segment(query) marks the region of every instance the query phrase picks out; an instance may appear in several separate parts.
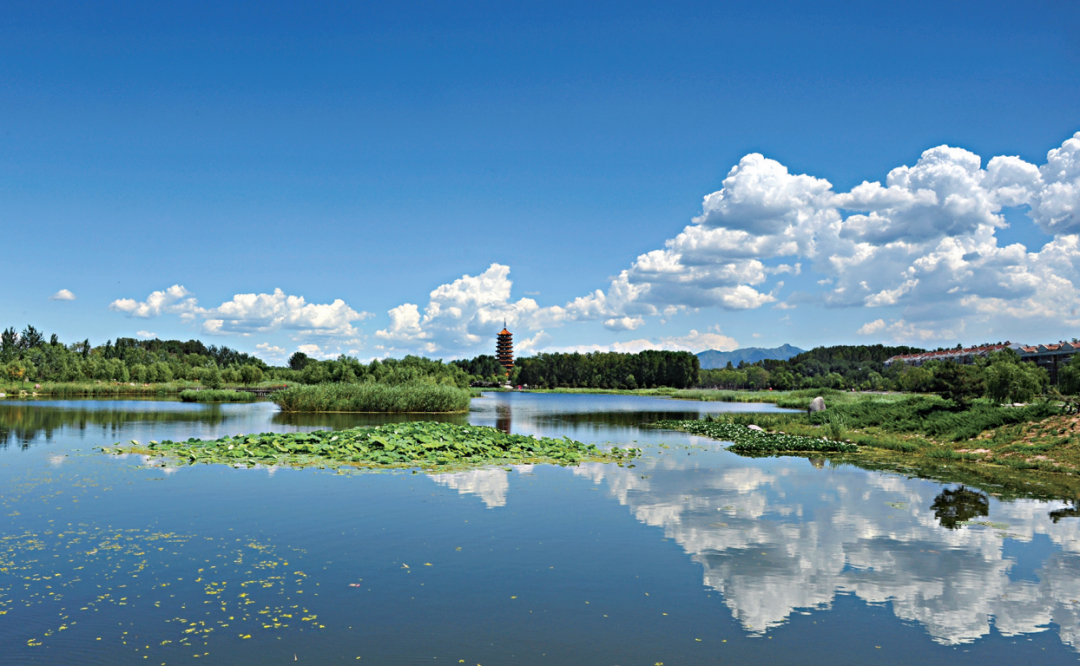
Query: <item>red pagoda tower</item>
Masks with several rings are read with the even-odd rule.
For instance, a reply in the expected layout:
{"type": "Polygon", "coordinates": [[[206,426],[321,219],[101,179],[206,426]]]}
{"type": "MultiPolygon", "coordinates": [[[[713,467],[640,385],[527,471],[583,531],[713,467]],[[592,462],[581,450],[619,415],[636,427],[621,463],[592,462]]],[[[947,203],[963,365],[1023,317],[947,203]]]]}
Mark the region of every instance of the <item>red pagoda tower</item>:
{"type": "Polygon", "coordinates": [[[514,363],[513,354],[512,334],[506,329],[506,325],[504,320],[504,329],[497,335],[496,352],[496,356],[499,363],[505,368],[508,378],[514,363]]]}

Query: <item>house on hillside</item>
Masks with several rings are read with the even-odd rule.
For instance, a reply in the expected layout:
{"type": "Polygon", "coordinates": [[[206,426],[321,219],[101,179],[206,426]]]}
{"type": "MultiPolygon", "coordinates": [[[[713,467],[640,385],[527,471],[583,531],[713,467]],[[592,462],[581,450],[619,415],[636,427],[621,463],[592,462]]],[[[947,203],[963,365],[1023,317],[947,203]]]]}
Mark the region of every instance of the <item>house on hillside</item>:
{"type": "Polygon", "coordinates": [[[884,365],[888,366],[902,361],[905,365],[918,366],[930,360],[946,361],[950,360],[960,364],[969,365],[974,364],[977,358],[986,357],[991,353],[1008,348],[1014,350],[1025,361],[1032,362],[1046,369],[1050,377],[1051,384],[1058,384],[1058,369],[1070,360],[1075,353],[1080,350],[1080,342],[1063,342],[1030,346],[1014,343],[1007,342],[1000,344],[896,356],[885,361],[884,365]]]}

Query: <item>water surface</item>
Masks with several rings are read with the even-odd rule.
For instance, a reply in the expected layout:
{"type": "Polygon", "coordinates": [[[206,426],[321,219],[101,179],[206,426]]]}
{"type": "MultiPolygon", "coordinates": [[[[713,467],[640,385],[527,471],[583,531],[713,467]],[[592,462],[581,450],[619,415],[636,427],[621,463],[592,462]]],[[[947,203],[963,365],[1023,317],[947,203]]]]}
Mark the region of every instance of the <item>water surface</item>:
{"type": "Polygon", "coordinates": [[[403,473],[340,475],[325,471],[194,466],[173,471],[146,467],[140,457],[103,456],[92,447],[124,441],[347,427],[386,420],[364,415],[281,415],[269,402],[214,406],[141,400],[0,402],[0,653],[4,664],[288,663],[471,664],[954,663],[1074,662],[1080,633],[1080,523],[1067,502],[1003,501],[958,487],[798,458],[741,459],[711,440],[639,427],[658,418],[693,418],[704,412],[774,409],[767,405],[686,402],[642,397],[489,393],[467,416],[445,417],[520,433],[639,445],[647,454],[632,467],[594,463],[577,467],[521,466],[432,475],[403,473]]]}

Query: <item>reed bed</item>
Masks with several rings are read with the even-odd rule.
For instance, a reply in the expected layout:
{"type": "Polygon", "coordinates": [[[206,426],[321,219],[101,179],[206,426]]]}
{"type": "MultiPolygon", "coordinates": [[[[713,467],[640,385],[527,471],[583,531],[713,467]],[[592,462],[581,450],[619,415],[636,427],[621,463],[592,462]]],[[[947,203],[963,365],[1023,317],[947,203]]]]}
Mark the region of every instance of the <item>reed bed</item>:
{"type": "Polygon", "coordinates": [[[203,389],[201,390],[188,390],[182,391],[179,395],[180,399],[185,402],[236,402],[252,401],[259,397],[255,393],[244,391],[203,389]]]}
{"type": "Polygon", "coordinates": [[[198,386],[198,382],[177,382],[150,384],[107,382],[42,382],[38,383],[19,382],[6,384],[0,383],[0,393],[4,393],[9,398],[33,396],[68,396],[91,397],[137,396],[174,395],[193,386],[198,386]]]}
{"type": "Polygon", "coordinates": [[[346,384],[326,384],[291,387],[273,394],[270,398],[285,412],[421,413],[456,413],[468,411],[472,395],[469,390],[447,385],[426,383],[415,383],[392,385],[374,383],[346,384]]]}

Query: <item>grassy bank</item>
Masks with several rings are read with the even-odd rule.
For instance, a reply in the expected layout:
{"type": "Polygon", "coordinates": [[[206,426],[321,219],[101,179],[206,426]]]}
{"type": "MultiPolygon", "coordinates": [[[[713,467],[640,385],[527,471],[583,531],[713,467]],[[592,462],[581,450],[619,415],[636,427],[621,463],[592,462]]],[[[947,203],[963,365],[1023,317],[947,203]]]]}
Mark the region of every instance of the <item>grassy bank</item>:
{"type": "Polygon", "coordinates": [[[850,446],[833,449],[847,460],[859,459],[908,464],[937,464],[953,462],[1004,466],[1010,468],[1072,473],[1080,472],[1080,417],[1065,414],[1056,404],[1044,402],[1022,407],[1005,407],[979,401],[960,410],[951,402],[932,396],[910,396],[895,400],[879,400],[867,395],[862,400],[831,405],[826,411],[813,414],[726,414],[712,420],[661,422],[654,425],[713,437],[737,443],[730,449],[743,453],[767,453],[828,451],[821,446],[801,448],[809,440],[825,439],[850,446]],[[750,435],[750,424],[760,426],[765,432],[750,435]],[[741,444],[750,441],[760,442],[756,448],[741,444]]]}
{"type": "Polygon", "coordinates": [[[530,393],[631,395],[668,398],[692,401],[750,403],[771,403],[783,408],[805,410],[814,398],[822,396],[828,405],[858,403],[868,400],[884,402],[892,402],[903,399],[912,395],[892,392],[865,393],[825,389],[809,389],[789,391],[762,391],[711,389],[679,389],[662,388],[624,390],[618,389],[561,388],[553,389],[529,389],[530,393]]]}
{"type": "Polygon", "coordinates": [[[174,395],[188,388],[198,386],[198,382],[176,382],[153,384],[139,384],[112,382],[98,382],[46,382],[37,384],[24,382],[0,383],[0,393],[4,393],[9,398],[42,396],[59,397],[71,396],[77,397],[151,396],[158,395],[174,395]]]}
{"type": "Polygon", "coordinates": [[[454,425],[447,423],[424,421],[333,431],[319,431],[304,433],[268,433],[231,437],[208,441],[190,439],[184,442],[162,441],[142,445],[137,442],[101,449],[106,453],[136,453],[176,461],[183,464],[212,463],[249,466],[264,465],[372,468],[441,468],[507,463],[520,464],[548,463],[564,465],[585,462],[621,462],[633,459],[640,451],[631,448],[602,451],[595,446],[568,439],[537,438],[521,435],[510,435],[491,427],[454,425]]]}
{"type": "MultiPolygon", "coordinates": [[[[124,382],[102,381],[88,381],[86,382],[44,382],[38,383],[18,382],[0,383],[0,390],[7,398],[30,397],[102,397],[147,396],[174,396],[186,390],[205,390],[204,385],[197,381],[181,381],[145,384],[124,382]]],[[[251,387],[262,389],[273,389],[283,387],[279,382],[263,382],[251,387]]]]}
{"type": "Polygon", "coordinates": [[[365,383],[361,384],[327,384],[291,387],[273,394],[270,399],[286,412],[428,413],[451,413],[468,411],[472,394],[469,390],[446,385],[422,383],[394,385],[365,383]]]}
{"type": "Polygon", "coordinates": [[[185,402],[232,402],[251,401],[257,399],[257,394],[245,391],[204,389],[200,390],[184,390],[179,395],[180,399],[185,402]]]}

